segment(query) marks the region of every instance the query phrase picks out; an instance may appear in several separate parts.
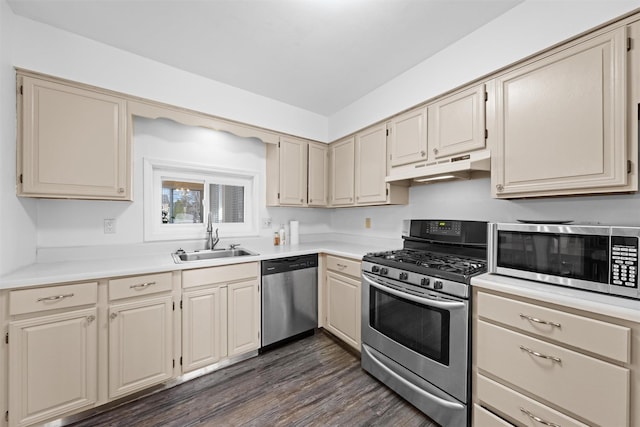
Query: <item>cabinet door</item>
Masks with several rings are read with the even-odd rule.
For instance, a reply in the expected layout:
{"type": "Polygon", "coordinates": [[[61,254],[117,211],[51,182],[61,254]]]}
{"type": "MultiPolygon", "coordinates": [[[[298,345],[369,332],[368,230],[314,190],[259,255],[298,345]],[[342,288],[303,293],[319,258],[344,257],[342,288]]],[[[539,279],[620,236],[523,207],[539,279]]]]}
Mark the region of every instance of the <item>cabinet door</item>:
{"type": "Polygon", "coordinates": [[[627,161],[625,120],[626,48],[625,27],[590,39],[496,78],[497,102],[497,137],[495,162],[492,161],[492,181],[494,194],[505,197],[532,196],[603,191],[608,187],[624,186],[627,182],[627,161]]]}
{"type": "Polygon", "coordinates": [[[9,328],[10,343],[9,348],[9,424],[13,426],[29,425],[79,409],[92,407],[97,399],[97,308],[92,308],[65,313],[11,322],[9,328]]]}
{"type": "Polygon", "coordinates": [[[226,309],[227,287],[215,287],[202,290],[187,292],[183,294],[182,328],[182,337],[183,341],[182,350],[183,357],[182,368],[184,373],[216,363],[226,356],[227,342],[227,316],[226,309]]]}
{"type": "Polygon", "coordinates": [[[328,172],[328,146],[324,145],[309,144],[308,149],[308,206],[326,206],[328,201],[328,186],[327,182],[328,172]]]}
{"type": "Polygon", "coordinates": [[[130,180],[131,172],[129,146],[126,133],[126,105],[123,99],[92,91],[25,76],[22,77],[21,124],[19,139],[19,167],[22,175],[22,183],[18,188],[19,195],[30,196],[99,199],[131,200],[130,180]]]}
{"type": "Polygon", "coordinates": [[[328,271],[326,276],[327,278],[327,311],[326,328],[331,332],[355,348],[360,350],[361,338],[360,340],[361,310],[361,295],[360,293],[361,285],[359,281],[345,276],[328,271]]]}
{"type": "Polygon", "coordinates": [[[280,196],[279,200],[281,205],[305,205],[307,200],[307,142],[291,138],[281,138],[279,148],[280,172],[279,170],[280,196]]]}
{"type": "Polygon", "coordinates": [[[444,98],[428,106],[428,147],[433,158],[446,157],[479,149],[485,147],[485,85],[482,84],[444,98]]]}
{"type": "Polygon", "coordinates": [[[355,144],[354,137],[350,137],[346,139],[333,144],[330,146],[331,158],[331,204],[335,206],[346,205],[354,205],[354,183],[355,173],[354,169],[355,163],[355,144]]]}
{"type": "Polygon", "coordinates": [[[109,398],[115,398],[164,381],[172,377],[173,369],[172,344],[172,295],[139,300],[134,302],[112,305],[109,309],[109,398]]]}
{"type": "Polygon", "coordinates": [[[402,114],[392,119],[390,132],[391,142],[391,165],[396,166],[419,161],[427,160],[427,112],[426,107],[422,107],[402,114]]]}
{"type": "Polygon", "coordinates": [[[387,153],[386,130],[386,124],[383,123],[356,134],[355,157],[355,171],[356,177],[355,182],[356,204],[362,204],[380,202],[385,202],[387,197],[387,185],[385,181],[387,166],[386,159],[387,153]]]}
{"type": "Polygon", "coordinates": [[[256,350],[260,347],[260,321],[261,317],[260,312],[261,307],[259,289],[259,284],[257,280],[251,280],[230,284],[228,286],[228,353],[229,357],[256,350]]]}

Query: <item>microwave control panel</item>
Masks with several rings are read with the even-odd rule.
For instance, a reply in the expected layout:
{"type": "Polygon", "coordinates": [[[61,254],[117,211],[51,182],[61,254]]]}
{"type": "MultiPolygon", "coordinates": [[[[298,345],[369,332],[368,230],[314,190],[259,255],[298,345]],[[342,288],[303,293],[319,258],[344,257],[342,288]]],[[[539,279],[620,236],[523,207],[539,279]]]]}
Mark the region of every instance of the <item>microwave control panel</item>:
{"type": "Polygon", "coordinates": [[[610,284],[632,288],[638,288],[638,237],[611,236],[611,271],[610,284]]]}

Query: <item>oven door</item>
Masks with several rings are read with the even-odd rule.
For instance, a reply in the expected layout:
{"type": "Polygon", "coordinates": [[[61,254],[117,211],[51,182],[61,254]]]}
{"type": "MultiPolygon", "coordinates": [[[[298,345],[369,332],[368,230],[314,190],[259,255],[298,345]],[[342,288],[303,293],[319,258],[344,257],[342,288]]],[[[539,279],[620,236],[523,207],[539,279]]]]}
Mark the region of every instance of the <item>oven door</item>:
{"type": "Polygon", "coordinates": [[[468,301],[413,287],[409,288],[404,283],[362,272],[362,342],[464,403],[468,401],[468,301]]]}

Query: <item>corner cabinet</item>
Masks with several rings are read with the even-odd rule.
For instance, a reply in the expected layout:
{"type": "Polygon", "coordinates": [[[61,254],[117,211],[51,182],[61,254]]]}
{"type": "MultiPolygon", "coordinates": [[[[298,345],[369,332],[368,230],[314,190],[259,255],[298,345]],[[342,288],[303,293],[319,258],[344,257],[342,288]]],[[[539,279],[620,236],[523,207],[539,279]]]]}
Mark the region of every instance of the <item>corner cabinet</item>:
{"type": "Polygon", "coordinates": [[[326,207],[328,203],[328,186],[329,156],[329,150],[328,145],[310,142],[308,146],[308,206],[326,207]]]}
{"type": "Polygon", "coordinates": [[[132,200],[131,177],[131,149],[128,132],[125,100],[95,88],[18,73],[18,95],[17,192],[18,196],[33,197],[121,200],[132,200]]]}
{"type": "Polygon", "coordinates": [[[621,27],[595,36],[589,35],[577,43],[557,49],[554,53],[515,69],[496,78],[497,104],[497,139],[492,167],[492,190],[494,197],[503,198],[629,191],[637,190],[637,175],[628,173],[637,166],[637,140],[627,134],[632,125],[637,129],[637,119],[634,115],[636,101],[627,103],[628,84],[635,85],[627,71],[628,55],[638,56],[638,46],[627,52],[627,27],[621,27]],[[627,104],[629,109],[629,130],[627,126],[627,104]]]}

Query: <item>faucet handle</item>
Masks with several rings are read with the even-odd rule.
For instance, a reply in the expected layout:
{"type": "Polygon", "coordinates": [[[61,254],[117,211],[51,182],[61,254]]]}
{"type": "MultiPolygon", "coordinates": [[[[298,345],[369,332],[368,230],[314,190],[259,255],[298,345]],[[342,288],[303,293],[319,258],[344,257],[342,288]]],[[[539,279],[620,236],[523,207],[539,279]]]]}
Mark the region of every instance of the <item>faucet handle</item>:
{"type": "Polygon", "coordinates": [[[229,247],[230,250],[234,250],[241,245],[238,243],[235,244],[230,244],[229,247]]]}

